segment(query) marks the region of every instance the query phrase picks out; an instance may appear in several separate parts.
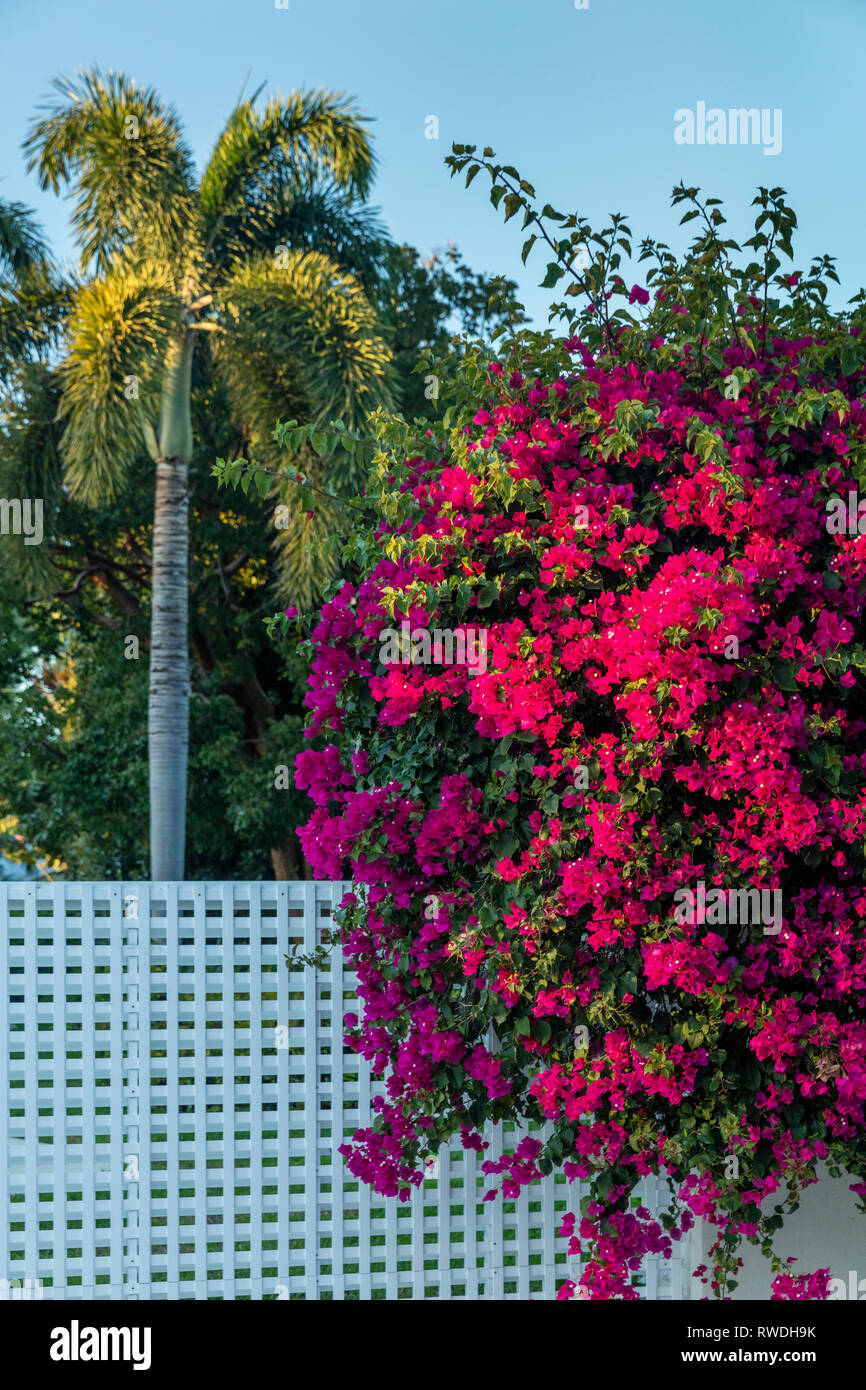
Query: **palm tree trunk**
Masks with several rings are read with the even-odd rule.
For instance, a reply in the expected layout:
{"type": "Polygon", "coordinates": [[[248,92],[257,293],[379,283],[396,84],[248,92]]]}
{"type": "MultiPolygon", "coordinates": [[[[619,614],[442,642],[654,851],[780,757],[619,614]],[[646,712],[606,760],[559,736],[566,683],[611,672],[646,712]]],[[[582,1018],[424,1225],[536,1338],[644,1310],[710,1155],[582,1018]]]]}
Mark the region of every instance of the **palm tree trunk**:
{"type": "Polygon", "coordinates": [[[188,464],[192,449],[190,414],[190,381],[193,344],[190,332],[173,350],[166,364],[156,475],[152,565],[152,604],[149,703],[148,707],[151,877],[154,881],[179,881],[184,875],[187,765],[189,735],[188,566],[188,464]]]}
{"type": "Polygon", "coordinates": [[[296,846],[289,838],[270,848],[270,855],[276,881],[295,881],[299,879],[298,864],[298,852],[296,846]]]}

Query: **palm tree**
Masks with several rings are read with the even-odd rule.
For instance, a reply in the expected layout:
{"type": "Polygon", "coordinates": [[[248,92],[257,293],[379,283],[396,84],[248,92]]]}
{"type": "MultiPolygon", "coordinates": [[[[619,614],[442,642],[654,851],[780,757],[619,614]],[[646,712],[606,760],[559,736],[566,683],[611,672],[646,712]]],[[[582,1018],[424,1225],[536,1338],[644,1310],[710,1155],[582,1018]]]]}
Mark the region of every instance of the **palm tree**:
{"type": "Polygon", "coordinates": [[[31,211],[22,204],[0,199],[0,381],[7,385],[23,364],[43,354],[52,345],[59,327],[63,292],[51,266],[45,241],[31,211]]]}
{"type": "Polygon", "coordinates": [[[155,466],[149,707],[151,875],[156,880],[181,880],[184,866],[189,684],[187,558],[193,355],[209,355],[226,388],[246,450],[269,455],[273,426],[282,415],[323,424],[338,417],[357,427],[369,409],[389,402],[388,357],[366,289],[375,271],[378,227],[365,205],[375,164],[364,119],[341,93],[301,91],[256,107],[257,95],[236,105],[198,179],[176,115],[153,93],[120,74],[95,69],[54,83],[58,98],[31,127],[24,149],[42,187],[56,192],[70,184],[75,200],[72,222],[81,250],[82,276],[68,318],[60,410],[65,481],[72,496],[92,506],[114,498],[147,453],[155,466]]]}

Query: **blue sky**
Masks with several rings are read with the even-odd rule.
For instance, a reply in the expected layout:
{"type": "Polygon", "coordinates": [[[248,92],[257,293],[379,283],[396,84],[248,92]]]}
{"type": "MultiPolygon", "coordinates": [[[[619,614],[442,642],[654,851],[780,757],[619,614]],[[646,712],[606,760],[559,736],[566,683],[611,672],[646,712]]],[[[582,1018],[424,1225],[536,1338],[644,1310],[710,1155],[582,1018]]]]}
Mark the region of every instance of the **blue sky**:
{"type": "Polygon", "coordinates": [[[473,267],[514,276],[537,323],[545,322],[549,293],[536,288],[546,265],[538,249],[522,268],[519,217],[506,225],[490,205],[482,176],[466,192],[442,164],[453,140],[489,144],[558,208],[579,211],[597,225],[614,209],[630,214],[632,231],[682,245],[669,190],[681,178],[724,200],[732,234],[742,240],[751,233],[751,198],[758,183],[784,186],[800,218],[798,265],[818,251],[837,255],[844,299],[862,285],[864,206],[862,68],[866,44],[866,6],[859,0],[731,0],[589,0],[588,10],[576,10],[574,0],[290,0],[286,11],[265,0],[0,0],[4,79],[0,95],[0,194],[35,207],[59,254],[71,253],[64,202],[40,192],[25,170],[19,144],[52,76],[95,63],[126,71],[177,107],[196,158],[203,162],[249,71],[251,88],[267,81],[267,93],[322,86],[350,92],[373,117],[380,170],[373,198],[394,235],[425,252],[454,240],[473,267]],[[752,107],[782,110],[782,150],[773,157],[752,145],[676,145],[673,113],[701,102],[712,108],[752,107]],[[439,140],[425,139],[425,119],[439,119],[439,140]]]}

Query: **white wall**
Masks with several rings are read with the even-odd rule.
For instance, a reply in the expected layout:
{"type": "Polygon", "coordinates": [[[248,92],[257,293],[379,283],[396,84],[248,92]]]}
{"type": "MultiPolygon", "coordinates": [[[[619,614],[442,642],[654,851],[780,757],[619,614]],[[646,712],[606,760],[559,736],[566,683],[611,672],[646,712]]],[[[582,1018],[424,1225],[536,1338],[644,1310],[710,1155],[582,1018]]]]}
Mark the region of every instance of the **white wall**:
{"type": "MultiPolygon", "coordinates": [[[[856,1196],[847,1188],[851,1178],[832,1179],[824,1168],[819,1168],[819,1181],[803,1193],[799,1210],[784,1218],[784,1227],[776,1234],[775,1248],[780,1257],[796,1256],[793,1273],[810,1273],[829,1266],[831,1278],[843,1282],[830,1289],[833,1300],[866,1299],[866,1217],[856,1211],[856,1196]]],[[[738,1253],[745,1263],[738,1275],[739,1285],[731,1295],[734,1300],[769,1300],[773,1275],[769,1263],[757,1248],[744,1242],[738,1253]]],[[[702,1222],[692,1249],[698,1252],[698,1262],[707,1263],[707,1253],[716,1231],[702,1222]]],[[[709,1288],[692,1279],[692,1297],[698,1299],[707,1295],[709,1288]]],[[[764,1210],[770,1214],[780,1198],[778,1194],[764,1203],[764,1210]]]]}

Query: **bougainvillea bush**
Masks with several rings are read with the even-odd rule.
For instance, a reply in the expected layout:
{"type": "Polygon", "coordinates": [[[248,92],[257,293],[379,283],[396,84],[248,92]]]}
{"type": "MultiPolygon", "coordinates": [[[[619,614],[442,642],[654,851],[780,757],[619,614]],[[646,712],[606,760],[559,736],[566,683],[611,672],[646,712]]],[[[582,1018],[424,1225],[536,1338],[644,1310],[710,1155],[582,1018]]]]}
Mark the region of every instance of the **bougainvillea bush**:
{"type": "Polygon", "coordinates": [[[521,331],[486,352],[469,344],[457,374],[438,380],[441,423],[425,432],[382,418],[367,502],[371,521],[348,545],[345,578],[312,627],[309,739],[296,770],[316,806],[300,837],[318,876],[355,881],[341,914],[340,941],[360,980],[361,1015],[344,1019],[351,1045],[388,1079],[375,1124],[343,1149],[350,1171],[382,1193],[405,1198],[423,1176],[423,1159],[454,1134],[480,1153],[485,1121],[550,1122],[484,1171],[507,1198],[557,1165],[589,1191],[561,1227],[582,1270],[559,1297],[634,1298],[633,1275],[647,1251],[665,1254],[699,1216],[718,1228],[705,1283],[722,1298],[734,1287],[741,1240],[757,1242],[771,1261],[773,1298],[826,1298],[830,1272],[793,1270],[773,1254],[773,1236],[822,1161],[866,1195],[866,888],[866,707],[863,699],[866,544],[857,510],[866,457],[862,294],[840,313],[827,307],[833,260],[822,256],[806,271],[779,271],[796,223],[780,189],[759,191],[756,231],[744,250],[723,236],[720,206],[683,187],[673,193],[700,231],[682,258],[652,240],[640,243],[640,284],[618,276],[632,236],[621,218],[599,232],[548,207],[536,213],[532,186],[468,147],[456,147],[451,167],[490,173],[492,198],[553,249],[545,284],[569,287],[554,312],[566,331],[521,331]],[[667,1177],[672,1201],[658,1221],[630,1198],[647,1174],[667,1177]],[[430,644],[433,631],[487,642],[483,669],[430,644]],[[400,633],[403,646],[382,657],[385,632],[400,633]]]}

